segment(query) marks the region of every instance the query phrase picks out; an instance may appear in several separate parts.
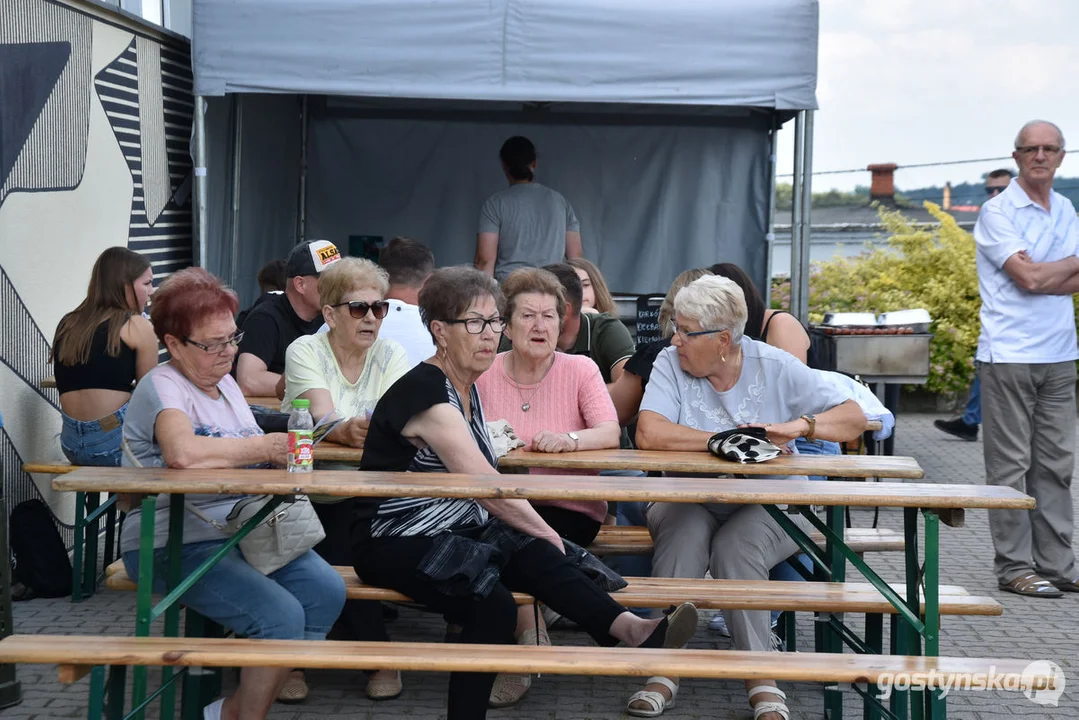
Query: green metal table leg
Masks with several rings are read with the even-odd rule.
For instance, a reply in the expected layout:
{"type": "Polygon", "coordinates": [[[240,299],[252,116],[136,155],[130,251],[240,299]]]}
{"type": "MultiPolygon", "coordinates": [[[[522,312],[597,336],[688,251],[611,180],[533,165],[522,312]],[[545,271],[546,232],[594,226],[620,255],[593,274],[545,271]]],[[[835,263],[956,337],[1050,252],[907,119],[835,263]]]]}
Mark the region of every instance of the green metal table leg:
{"type": "MultiPolygon", "coordinates": [[[[85,547],[85,560],[83,568],[83,595],[88,598],[93,595],[96,589],[99,529],[98,519],[93,521],[87,521],[85,526],[86,530],[85,547]]],[[[91,514],[100,506],[100,493],[93,492],[86,495],[87,515],[91,514]]]]}
{"type": "MultiPolygon", "coordinates": [[[[156,503],[156,495],[147,495],[141,504],[139,555],[139,564],[137,586],[136,629],[135,633],[137,637],[149,637],[153,602],[152,594],[153,588],[155,554],[154,550],[156,503]]],[[[147,689],[147,668],[137,666],[133,669],[132,698],[132,706],[136,707],[142,704],[146,697],[147,689]]],[[[144,715],[141,711],[136,713],[133,720],[142,720],[144,715]]]]}
{"type": "MultiPolygon", "coordinates": [[[[168,546],[167,587],[170,592],[180,585],[182,578],[182,556],[184,511],[184,496],[178,494],[170,497],[168,546]]],[[[176,687],[169,683],[174,672],[172,668],[164,667],[162,671],[162,683],[168,685],[161,695],[160,720],[170,720],[174,717],[176,701],[176,687]]],[[[180,602],[176,602],[164,612],[164,637],[179,637],[180,602]]]]}
{"type": "MultiPolygon", "coordinates": [[[[890,617],[890,655],[906,655],[906,637],[901,616],[893,613],[890,617]]],[[[907,696],[905,692],[900,692],[893,689],[889,699],[889,708],[892,713],[901,720],[906,720],[908,716],[907,696]]]]}
{"type": "Polygon", "coordinates": [[[108,684],[108,694],[106,720],[122,720],[124,713],[124,707],[127,666],[111,666],[108,684]]]}
{"type": "MultiPolygon", "coordinates": [[[[103,559],[102,566],[106,567],[119,557],[116,548],[117,507],[114,501],[107,510],[105,530],[105,543],[103,553],[103,559]]],[[[114,494],[110,493],[108,498],[111,500],[114,494]]]]}
{"type": "MultiPolygon", "coordinates": [[[[904,508],[904,529],[906,548],[906,603],[908,608],[920,618],[921,614],[920,589],[920,556],[918,544],[918,508],[904,508]]],[[[917,627],[909,623],[904,623],[907,640],[905,655],[921,655],[922,636],[917,627]]],[[[910,717],[914,720],[923,720],[925,704],[924,692],[912,690],[910,694],[910,717]]]]}
{"type": "MultiPolygon", "coordinates": [[[[925,529],[925,564],[924,577],[925,599],[925,656],[930,657],[939,657],[940,646],[939,557],[939,516],[934,510],[923,510],[925,529]]],[[[928,692],[929,698],[928,716],[935,720],[946,718],[946,700],[938,689],[928,692]]]]}
{"type": "MultiPolygon", "coordinates": [[[[845,578],[846,560],[836,543],[829,536],[826,541],[825,551],[833,582],[842,582],[845,578]]],[[[833,720],[840,720],[843,716],[843,695],[837,686],[827,686],[824,692],[826,714],[833,720]]],[[[826,512],[828,526],[841,541],[845,537],[845,508],[841,506],[828,506],[826,512]]],[[[843,653],[843,640],[829,622],[822,622],[824,651],[830,653],[843,653]]],[[[829,618],[836,614],[828,613],[824,616],[829,618]]]]}
{"type": "Polygon", "coordinates": [[[94,666],[91,671],[90,690],[88,708],[88,718],[91,720],[100,720],[105,710],[104,705],[105,678],[106,670],[106,666],[94,666]]]}
{"type": "MultiPolygon", "coordinates": [[[[866,649],[870,653],[879,655],[883,653],[883,615],[879,613],[867,613],[865,620],[865,637],[866,649]]],[[[865,720],[879,720],[883,717],[879,705],[866,698],[863,702],[863,713],[865,720]]],[[[880,689],[877,684],[867,684],[867,693],[875,697],[880,695],[880,689]]]]}
{"type": "Polygon", "coordinates": [[[75,509],[73,535],[72,582],[72,601],[77,603],[82,601],[82,568],[84,560],[85,508],[85,493],[78,490],[75,494],[75,509]]]}

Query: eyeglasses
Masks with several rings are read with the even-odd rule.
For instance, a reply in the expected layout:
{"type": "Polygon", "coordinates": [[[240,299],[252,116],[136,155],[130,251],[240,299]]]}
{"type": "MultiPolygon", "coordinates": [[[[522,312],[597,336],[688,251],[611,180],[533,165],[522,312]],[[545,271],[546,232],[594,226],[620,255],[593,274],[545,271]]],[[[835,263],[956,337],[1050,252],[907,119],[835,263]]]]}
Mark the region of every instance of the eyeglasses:
{"type": "Polygon", "coordinates": [[[506,325],[506,319],[500,316],[486,319],[480,318],[473,318],[446,320],[441,321],[450,324],[463,324],[466,330],[469,334],[478,335],[483,333],[485,327],[489,325],[494,333],[502,333],[506,325]]]}
{"type": "Polygon", "coordinates": [[[691,331],[686,331],[681,329],[671,320],[670,325],[673,334],[677,334],[686,339],[706,335],[718,333],[726,331],[726,329],[691,331]]]}
{"type": "Polygon", "coordinates": [[[996,195],[1004,191],[1007,186],[986,186],[985,189],[986,194],[991,197],[996,195]]]}
{"type": "Polygon", "coordinates": [[[384,319],[388,311],[389,305],[388,301],[377,301],[370,303],[362,301],[351,301],[330,305],[334,308],[347,306],[351,317],[355,319],[363,319],[370,310],[376,319],[384,319]]]}
{"type": "Polygon", "coordinates": [[[1018,153],[1029,156],[1036,156],[1041,150],[1047,155],[1055,155],[1063,150],[1062,146],[1056,145],[1031,145],[1029,146],[1017,146],[1015,149],[1018,153]]]}
{"type": "Polygon", "coordinates": [[[183,342],[194,346],[209,354],[222,354],[231,348],[236,348],[241,342],[244,336],[244,332],[240,331],[235,334],[226,340],[209,344],[204,344],[187,337],[184,338],[183,342]]]}

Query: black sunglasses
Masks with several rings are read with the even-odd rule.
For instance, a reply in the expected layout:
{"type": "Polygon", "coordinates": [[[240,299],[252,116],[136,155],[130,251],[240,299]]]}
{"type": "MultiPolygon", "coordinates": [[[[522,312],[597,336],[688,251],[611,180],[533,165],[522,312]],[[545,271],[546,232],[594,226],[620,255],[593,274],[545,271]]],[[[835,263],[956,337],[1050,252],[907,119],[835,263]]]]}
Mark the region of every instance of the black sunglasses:
{"type": "Polygon", "coordinates": [[[351,301],[330,305],[334,308],[347,306],[351,317],[355,319],[363,319],[370,310],[376,319],[384,319],[389,309],[389,303],[386,301],[377,301],[370,303],[363,301],[351,301]]]}
{"type": "Polygon", "coordinates": [[[991,197],[1004,191],[1007,186],[986,186],[985,189],[986,194],[991,197]]]}

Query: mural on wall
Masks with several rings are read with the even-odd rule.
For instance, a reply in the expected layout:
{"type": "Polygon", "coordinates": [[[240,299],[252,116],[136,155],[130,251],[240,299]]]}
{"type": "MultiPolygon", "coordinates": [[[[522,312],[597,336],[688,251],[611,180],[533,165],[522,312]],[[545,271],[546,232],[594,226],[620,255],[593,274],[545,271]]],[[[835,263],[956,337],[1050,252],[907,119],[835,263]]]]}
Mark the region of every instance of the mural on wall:
{"type": "MultiPolygon", "coordinates": [[[[71,0],[3,0],[0,4],[0,238],[0,363],[12,372],[0,375],[0,409],[5,419],[4,457],[60,457],[59,444],[53,440],[59,427],[57,391],[39,386],[53,371],[47,360],[55,322],[82,299],[93,259],[106,247],[124,242],[151,260],[156,284],[167,275],[192,263],[190,203],[191,163],[189,152],[193,107],[189,47],[183,40],[165,40],[117,14],[71,0]],[[38,251],[33,260],[14,251],[13,237],[38,251]],[[131,176],[124,178],[118,154],[131,176]]],[[[23,496],[15,488],[31,481],[21,473],[21,462],[3,462],[5,495],[23,496]]]]}

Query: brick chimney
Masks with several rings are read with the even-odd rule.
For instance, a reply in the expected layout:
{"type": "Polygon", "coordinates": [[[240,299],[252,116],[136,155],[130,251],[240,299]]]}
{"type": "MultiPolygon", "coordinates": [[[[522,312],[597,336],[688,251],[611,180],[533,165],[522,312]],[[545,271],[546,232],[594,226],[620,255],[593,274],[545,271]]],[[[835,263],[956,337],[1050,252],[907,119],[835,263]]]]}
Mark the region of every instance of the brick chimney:
{"type": "Polygon", "coordinates": [[[872,164],[866,167],[872,174],[870,193],[871,200],[881,201],[885,203],[894,203],[895,192],[894,183],[894,172],[898,166],[894,163],[886,163],[882,164],[872,164]]]}

